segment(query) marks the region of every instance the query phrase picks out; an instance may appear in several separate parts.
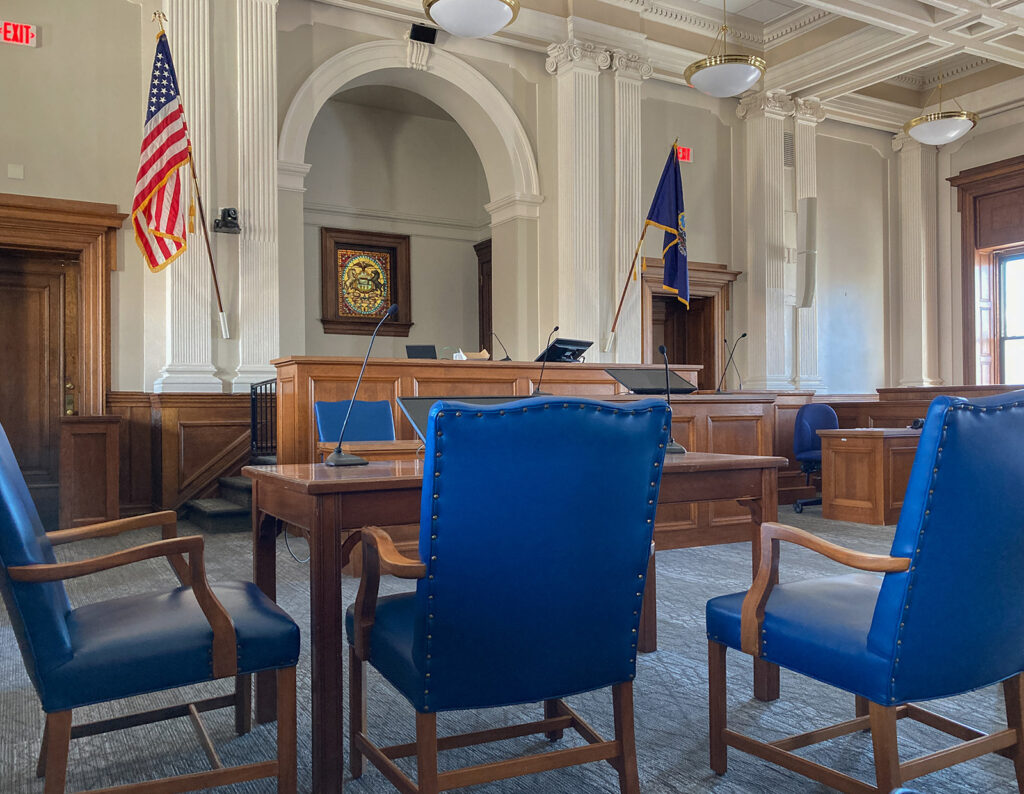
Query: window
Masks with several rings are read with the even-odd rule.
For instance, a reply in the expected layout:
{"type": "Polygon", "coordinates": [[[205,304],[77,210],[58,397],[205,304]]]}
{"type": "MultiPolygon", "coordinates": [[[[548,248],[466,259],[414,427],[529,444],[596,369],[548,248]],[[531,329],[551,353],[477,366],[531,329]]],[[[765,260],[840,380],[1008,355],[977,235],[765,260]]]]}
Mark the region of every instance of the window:
{"type": "Polygon", "coordinates": [[[1024,252],[1017,251],[999,258],[999,305],[1000,381],[1005,384],[1024,384],[1024,252]]]}

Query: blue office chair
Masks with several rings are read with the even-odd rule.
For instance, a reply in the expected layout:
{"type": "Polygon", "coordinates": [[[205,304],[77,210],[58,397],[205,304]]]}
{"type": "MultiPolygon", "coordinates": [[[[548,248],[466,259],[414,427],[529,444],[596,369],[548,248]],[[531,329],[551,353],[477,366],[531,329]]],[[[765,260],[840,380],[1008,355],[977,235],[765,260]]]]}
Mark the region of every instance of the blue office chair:
{"type": "Polygon", "coordinates": [[[622,792],[639,792],[633,727],[632,682],[635,675],[638,632],[665,446],[669,439],[670,410],[662,400],[649,399],[624,406],[571,397],[538,397],[492,406],[439,402],[430,410],[424,467],[419,551],[415,558],[403,556],[380,528],[361,531],[363,573],[357,599],[346,620],[350,649],[350,767],[354,778],[361,775],[364,755],[402,791],[431,792],[605,759],[617,770],[622,792]],[[380,749],[368,739],[364,703],[365,662],[372,664],[416,709],[416,744],[380,749]],[[584,747],[438,773],[436,751],[540,732],[555,740],[572,727],[589,743],[584,747]],[[544,719],[519,726],[437,739],[436,714],[442,711],[484,708],[543,701],[544,719]],[[612,686],[616,731],[615,741],[604,741],[561,697],[612,686]],[[376,597],[381,573],[418,580],[416,593],[376,597]],[[388,760],[413,754],[419,759],[416,784],[388,760]]]}
{"type": "MultiPolygon", "coordinates": [[[[394,417],[391,404],[388,400],[374,401],[355,400],[345,435],[345,442],[368,441],[395,441],[394,417]]],[[[337,442],[351,400],[334,401],[318,401],[314,403],[314,412],[320,442],[337,442]]]]}
{"type": "MultiPolygon", "coordinates": [[[[800,462],[807,484],[811,483],[811,475],[821,470],[821,439],[817,434],[817,430],[838,429],[838,419],[834,410],[828,405],[817,403],[809,403],[800,407],[795,420],[793,450],[795,459],[800,462]]],[[[820,496],[812,499],[798,499],[793,504],[794,511],[801,514],[805,506],[823,504],[820,496]]]]}
{"type": "Polygon", "coordinates": [[[891,791],[905,781],[993,751],[1013,759],[1019,791],[1024,791],[1024,609],[1024,488],[1024,453],[1024,390],[977,400],[939,396],[929,406],[890,555],[867,554],[844,549],[796,528],[770,523],[761,526],[760,565],[750,591],[712,599],[707,605],[711,707],[711,767],[717,774],[725,773],[727,746],[742,749],[846,792],[891,791]],[[726,729],[726,648],[735,648],[855,694],[858,718],[828,728],[764,743],[726,729]],[[1002,681],[1009,727],[988,736],[919,707],[914,702],[952,696],[1002,681]],[[792,750],[867,728],[872,732],[877,788],[793,754],[792,750]],[[777,585],[780,541],[784,540],[801,545],[865,573],[777,585]],[[900,763],[896,745],[897,720],[907,716],[969,742],[932,755],[900,763]]]}
{"type": "Polygon", "coordinates": [[[244,733],[250,729],[250,673],[277,669],[279,715],[276,760],[164,779],[151,785],[163,791],[183,791],[277,775],[279,793],[296,791],[295,667],[299,651],[299,627],[251,583],[236,582],[210,587],[205,576],[202,537],[176,537],[176,513],[169,511],[47,533],[43,528],[4,430],[0,426],[0,588],[27,671],[41,701],[46,720],[37,774],[45,779],[45,794],[64,792],[70,739],[188,715],[193,707],[196,726],[216,768],[220,765],[197,712],[234,706],[237,732],[244,733]],[[157,557],[167,557],[183,585],[173,590],[126,596],[76,607],[70,605],[63,580],[157,557]],[[195,702],[72,727],[72,710],[89,705],[236,675],[235,693],[195,702]],[[74,562],[57,563],[52,546],[88,538],[106,537],[153,525],[162,527],[163,539],[106,555],[74,562]]]}

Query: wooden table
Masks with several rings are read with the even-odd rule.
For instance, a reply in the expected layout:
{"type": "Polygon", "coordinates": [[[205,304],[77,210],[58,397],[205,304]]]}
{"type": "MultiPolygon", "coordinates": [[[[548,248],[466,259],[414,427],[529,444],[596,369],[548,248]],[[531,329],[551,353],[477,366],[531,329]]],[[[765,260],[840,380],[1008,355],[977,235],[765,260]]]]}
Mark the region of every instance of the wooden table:
{"type": "Polygon", "coordinates": [[[895,524],[898,520],[917,447],[921,430],[908,428],[856,428],[817,431],[822,441],[822,516],[827,519],[881,525],[895,524]]]}
{"type": "MultiPolygon", "coordinates": [[[[309,529],[313,791],[322,794],[343,791],[343,701],[344,611],[342,601],[341,547],[347,532],[370,525],[392,528],[405,547],[414,540],[419,521],[422,462],[417,460],[373,462],[365,466],[332,468],[319,464],[291,464],[244,468],[242,473],[254,480],[252,493],[254,581],[269,597],[276,599],[276,538],[282,522],[309,529]]],[[[657,550],[751,541],[760,522],[777,519],[777,471],[789,463],[785,458],[692,453],[666,457],[655,530],[657,550]],[[697,506],[739,500],[750,514],[742,522],[734,511],[723,511],[710,524],[693,521],[697,506]]],[[[646,652],[656,648],[656,576],[652,555],[642,615],[639,648],[646,652]]],[[[275,686],[273,674],[257,674],[256,716],[259,723],[275,720],[275,686]]],[[[754,688],[756,697],[766,701],[778,697],[778,668],[755,659],[754,688]]],[[[758,565],[759,545],[752,542],[754,570],[758,565]]]]}

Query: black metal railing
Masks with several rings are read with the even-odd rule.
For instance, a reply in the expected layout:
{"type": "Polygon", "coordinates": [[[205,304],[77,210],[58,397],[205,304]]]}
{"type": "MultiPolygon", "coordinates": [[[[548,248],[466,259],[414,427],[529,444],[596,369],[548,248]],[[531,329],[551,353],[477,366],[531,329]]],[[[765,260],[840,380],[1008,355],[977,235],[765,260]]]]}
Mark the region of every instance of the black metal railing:
{"type": "Polygon", "coordinates": [[[251,406],[251,453],[252,457],[276,455],[277,450],[276,429],[276,379],[271,379],[252,384],[250,388],[251,406]]]}

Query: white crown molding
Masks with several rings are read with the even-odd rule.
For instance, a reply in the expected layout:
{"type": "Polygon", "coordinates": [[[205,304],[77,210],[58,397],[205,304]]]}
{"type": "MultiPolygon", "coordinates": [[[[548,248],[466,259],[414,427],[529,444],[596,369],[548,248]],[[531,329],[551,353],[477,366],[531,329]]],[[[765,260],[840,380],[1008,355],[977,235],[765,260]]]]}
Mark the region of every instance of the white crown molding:
{"type": "Polygon", "coordinates": [[[933,90],[940,83],[944,83],[980,72],[996,65],[991,59],[983,57],[969,57],[945,68],[925,68],[912,71],[895,77],[886,82],[911,88],[916,91],[933,90]]]}
{"type": "Polygon", "coordinates": [[[372,225],[383,231],[395,231],[401,226],[401,232],[417,236],[444,239],[453,239],[477,242],[486,237],[490,224],[488,220],[468,221],[463,219],[379,209],[366,209],[324,202],[304,202],[304,224],[310,226],[336,225],[340,222],[359,225],[362,229],[372,225]],[[484,236],[479,236],[484,229],[484,236]]]}
{"type": "Polygon", "coordinates": [[[825,10],[812,8],[801,8],[771,23],[765,25],[762,40],[762,45],[767,52],[776,47],[786,43],[797,36],[802,35],[838,18],[833,14],[825,10]]]}
{"type": "Polygon", "coordinates": [[[829,100],[823,107],[827,118],[852,124],[895,133],[901,131],[905,122],[921,111],[903,104],[857,94],[848,94],[829,100]]]}

